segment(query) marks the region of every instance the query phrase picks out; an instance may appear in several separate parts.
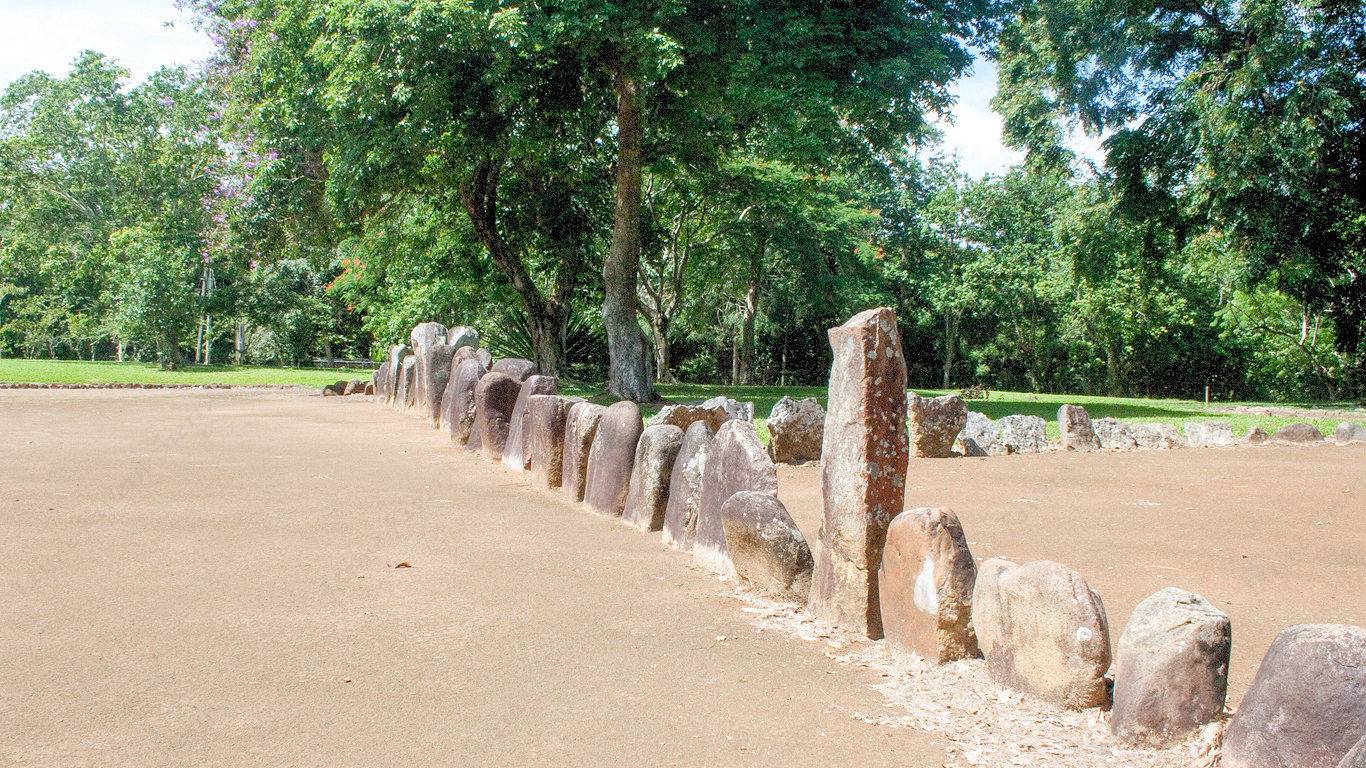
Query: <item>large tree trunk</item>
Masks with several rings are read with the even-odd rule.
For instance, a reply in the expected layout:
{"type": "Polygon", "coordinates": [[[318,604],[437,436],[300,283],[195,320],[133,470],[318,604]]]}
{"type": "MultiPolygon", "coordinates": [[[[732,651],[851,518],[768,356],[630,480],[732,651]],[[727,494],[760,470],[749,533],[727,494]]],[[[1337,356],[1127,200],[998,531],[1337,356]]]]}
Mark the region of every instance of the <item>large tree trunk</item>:
{"type": "Polygon", "coordinates": [[[761,235],[758,239],[751,257],[751,261],[742,308],[742,325],[739,352],[737,384],[751,384],[753,377],[753,363],[755,336],[755,328],[759,297],[759,283],[766,251],[766,235],[761,235]]]}
{"type": "Polygon", "coordinates": [[[950,387],[951,381],[951,375],[956,347],[957,335],[961,320],[961,312],[957,310],[946,310],[944,316],[944,331],[945,335],[944,348],[944,360],[942,376],[942,386],[946,389],[950,387]]]}
{"type": "Polygon", "coordinates": [[[540,372],[545,375],[557,376],[561,373],[564,357],[564,349],[569,313],[565,308],[554,308],[534,315],[528,314],[528,326],[531,334],[535,360],[540,372]]]}
{"type": "Polygon", "coordinates": [[[661,314],[657,314],[652,318],[651,325],[655,357],[655,363],[656,381],[667,383],[674,381],[671,369],[671,352],[668,337],[669,319],[661,314]]]}
{"type": "Polygon", "coordinates": [[[618,98],[617,115],[618,148],[614,221],[610,249],[603,266],[604,296],[602,314],[607,335],[610,362],[607,391],[621,398],[641,402],[651,399],[654,393],[648,370],[644,338],[637,321],[637,286],[640,252],[640,235],[642,196],[642,161],[643,115],[638,83],[625,60],[617,62],[614,78],[618,98]]]}

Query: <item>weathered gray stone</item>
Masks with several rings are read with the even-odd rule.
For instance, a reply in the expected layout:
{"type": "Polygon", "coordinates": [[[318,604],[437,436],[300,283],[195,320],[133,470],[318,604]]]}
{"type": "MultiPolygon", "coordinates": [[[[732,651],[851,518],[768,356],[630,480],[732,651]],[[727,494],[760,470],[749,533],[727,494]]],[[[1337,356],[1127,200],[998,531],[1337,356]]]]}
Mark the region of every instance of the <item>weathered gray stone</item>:
{"type": "Polygon", "coordinates": [[[1307,423],[1295,423],[1283,427],[1275,432],[1270,439],[1274,442],[1293,444],[1306,444],[1320,442],[1324,439],[1322,434],[1317,427],[1307,423]]]}
{"type": "Polygon", "coordinates": [[[920,458],[947,458],[952,456],[954,442],[966,425],[968,417],[967,404],[959,397],[952,394],[928,399],[911,392],[909,399],[909,438],[911,455],[920,458]]]}
{"type": "Polygon", "coordinates": [[[947,508],[916,508],[904,511],[891,521],[878,575],[881,616],[888,647],[895,653],[913,653],[934,663],[943,663],[978,656],[978,646],[972,626],[972,597],[976,576],[976,567],[957,515],[947,508]]]}
{"type": "Polygon", "coordinates": [[[1362,738],[1356,744],[1340,762],[1336,768],[1366,768],[1366,732],[1364,732],[1362,738]]]}
{"type": "Polygon", "coordinates": [[[456,348],[444,343],[435,343],[424,348],[419,359],[418,372],[424,379],[419,388],[419,406],[427,417],[439,428],[442,402],[452,371],[452,360],[456,348]]]}
{"type": "Polygon", "coordinates": [[[1342,422],[1336,427],[1335,434],[1335,440],[1339,443],[1366,442],[1366,427],[1361,424],[1353,422],[1342,422]]]}
{"type": "Polygon", "coordinates": [[[747,421],[752,421],[754,408],[753,403],[736,401],[721,395],[698,404],[674,404],[666,406],[648,420],[646,427],[658,424],[671,424],[685,430],[693,423],[700,420],[706,421],[714,433],[726,421],[735,419],[747,421]]]}
{"type": "Polygon", "coordinates": [[[1261,445],[1266,443],[1270,440],[1270,435],[1259,427],[1254,426],[1249,431],[1242,442],[1247,445],[1261,445]]]}
{"type": "Polygon", "coordinates": [[[1174,425],[1161,423],[1135,425],[1130,429],[1137,448],[1145,450],[1162,450],[1178,448],[1183,445],[1182,437],[1174,425]]]}
{"type": "Polygon", "coordinates": [[[430,359],[431,349],[439,344],[445,344],[447,337],[447,330],[444,325],[434,322],[425,322],[417,325],[410,331],[410,341],[417,363],[415,386],[411,394],[412,405],[419,407],[425,413],[429,398],[427,387],[431,379],[427,366],[432,362],[430,359]]]}
{"type": "Polygon", "coordinates": [[[453,365],[457,365],[465,360],[474,360],[480,363],[483,370],[486,372],[490,369],[492,363],[491,356],[487,350],[465,346],[457,348],[453,360],[453,365]]]}
{"type": "Polygon", "coordinates": [[[1010,415],[996,421],[996,442],[992,453],[1007,454],[1018,454],[1039,453],[1047,450],[1046,425],[1043,419],[1037,416],[1019,415],[1010,415]]]}
{"type": "Polygon", "coordinates": [[[412,354],[410,348],[405,345],[392,345],[386,363],[387,371],[385,376],[386,384],[385,396],[383,402],[389,406],[395,403],[402,376],[402,364],[404,359],[412,354]]]}
{"type": "Polygon", "coordinates": [[[1092,421],[1092,429],[1101,447],[1107,450],[1132,450],[1139,447],[1132,428],[1126,423],[1112,417],[1105,417],[1092,421]]]}
{"type": "Polygon", "coordinates": [[[438,343],[445,343],[448,337],[447,329],[443,324],[429,321],[417,324],[410,330],[410,344],[415,354],[420,352],[423,347],[438,343]]]}
{"type": "Polygon", "coordinates": [[[321,393],[323,397],[341,396],[345,394],[344,390],[347,382],[342,381],[338,381],[331,384],[326,385],[321,388],[321,393]]]}
{"type": "Polygon", "coordinates": [[[1090,417],[1084,407],[1064,403],[1058,410],[1058,420],[1062,445],[1065,450],[1084,452],[1095,450],[1102,447],[1093,427],[1090,417]]]}
{"type": "Polygon", "coordinates": [[[808,607],[816,618],[878,639],[882,634],[876,573],[880,563],[887,528],[892,518],[902,510],[909,450],[906,423],[906,367],[895,314],[889,307],[862,312],[828,333],[833,354],[822,455],[823,518],[818,556],[808,607]]]}
{"type": "Polygon", "coordinates": [[[381,362],[379,367],[372,373],[372,381],[374,389],[379,399],[383,399],[385,396],[386,375],[388,369],[387,360],[381,362]]]}
{"type": "Polygon", "coordinates": [[[759,439],[752,423],[748,421],[732,420],[723,424],[709,446],[703,472],[702,498],[695,529],[692,551],[709,568],[724,575],[735,576],[726,548],[720,507],[734,494],[747,489],[777,494],[777,470],[759,439]]]}
{"type": "Polygon", "coordinates": [[[964,426],[955,441],[954,447],[962,456],[981,457],[990,455],[995,452],[997,427],[995,422],[983,414],[969,411],[964,426]]]}
{"type": "Polygon", "coordinates": [[[669,494],[662,534],[664,543],[677,549],[690,550],[694,541],[697,519],[700,512],[706,459],[714,434],[706,420],[692,422],[685,432],[683,442],[671,473],[669,494]]]}
{"type": "Polygon", "coordinates": [[[535,395],[552,395],[557,393],[557,382],[554,376],[531,375],[521,384],[521,388],[510,417],[508,438],[503,450],[501,461],[508,468],[523,471],[529,468],[530,455],[526,449],[527,445],[528,424],[525,418],[528,399],[535,395]]]}
{"type": "Polygon", "coordinates": [[[1250,686],[1224,734],[1222,768],[1336,768],[1366,732],[1366,628],[1344,625],[1294,625],[1281,632],[1268,650],[1250,686]]]}
{"type": "Polygon", "coordinates": [[[624,508],[634,464],[635,452],[643,427],[640,411],[635,402],[624,401],[613,404],[606,409],[599,424],[589,453],[583,502],[592,510],[605,515],[620,516],[624,508]]]}
{"type": "Polygon", "coordinates": [[[1232,445],[1234,441],[1231,425],[1224,421],[1185,421],[1184,428],[1187,444],[1192,448],[1207,447],[1220,447],[1232,445]]]}
{"type": "Polygon", "coordinates": [[[447,335],[448,342],[454,349],[467,348],[478,349],[480,345],[480,336],[477,330],[469,326],[461,326],[449,327],[447,335]]]}
{"type": "Polygon", "coordinates": [[[455,364],[442,399],[441,424],[456,444],[463,446],[469,441],[475,418],[475,387],[485,371],[479,360],[466,359],[455,364]]]}
{"type": "Polygon", "coordinates": [[[562,468],[562,489],[571,499],[577,502],[583,501],[588,461],[599,424],[606,410],[604,406],[587,402],[573,404],[566,418],[566,429],[562,468]]]}
{"type": "Polygon", "coordinates": [[[729,497],[720,509],[726,549],[738,578],[757,592],[778,599],[804,603],[808,596],[814,562],[806,541],[783,505],[774,494],[760,491],[740,491],[729,497]]]}
{"type": "Polygon", "coordinates": [[[528,397],[525,419],[526,426],[528,463],[534,485],[547,489],[561,488],[563,477],[563,460],[567,418],[573,403],[581,401],[550,394],[539,394],[528,397]]]}
{"type": "Polygon", "coordinates": [[[1054,562],[1038,561],[1018,566],[1002,559],[989,559],[980,566],[973,595],[973,626],[990,675],[1003,685],[1071,710],[1102,706],[1109,701],[1104,677],[1111,660],[1107,619],[1101,599],[1076,572],[1054,562]]]}
{"type": "Polygon", "coordinates": [[[797,400],[784,396],[774,406],[767,419],[767,427],[770,435],[769,452],[775,463],[796,464],[808,461],[819,460],[824,426],[825,410],[814,397],[797,400]]]}
{"type": "Polygon", "coordinates": [[[673,467],[684,438],[683,430],[673,425],[651,425],[644,429],[638,441],[627,497],[622,516],[625,522],[646,531],[660,531],[663,525],[673,467]]]}
{"type": "Polygon", "coordinates": [[[408,355],[403,358],[398,371],[398,383],[393,403],[395,408],[410,408],[415,395],[417,357],[413,355],[408,355]]]}
{"type": "Polygon", "coordinates": [[[500,460],[507,440],[511,415],[521,389],[521,383],[506,374],[491,372],[480,377],[475,390],[476,411],[475,428],[479,434],[479,449],[484,457],[496,461],[500,460]]]}
{"type": "Polygon", "coordinates": [[[538,373],[537,366],[532,361],[516,358],[504,358],[492,363],[491,370],[505,374],[519,381],[523,381],[529,376],[538,373]]]}
{"type": "Polygon", "coordinates": [[[1225,701],[1232,636],[1230,619],[1199,595],[1168,586],[1144,600],[1134,610],[1118,642],[1114,670],[1114,685],[1111,727],[1117,739],[1126,744],[1163,748],[1181,742],[1195,730],[1221,716],[1225,701]]]}

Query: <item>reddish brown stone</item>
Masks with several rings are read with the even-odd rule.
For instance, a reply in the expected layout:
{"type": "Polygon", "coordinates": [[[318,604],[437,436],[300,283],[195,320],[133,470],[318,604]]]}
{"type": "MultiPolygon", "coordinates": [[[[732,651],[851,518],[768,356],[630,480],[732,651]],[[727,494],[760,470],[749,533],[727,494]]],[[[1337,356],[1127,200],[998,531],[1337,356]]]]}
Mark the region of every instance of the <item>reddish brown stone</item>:
{"type": "Polygon", "coordinates": [[[541,488],[552,489],[561,487],[563,476],[563,454],[566,432],[566,422],[571,406],[579,401],[551,394],[539,394],[528,397],[525,419],[528,462],[533,484],[541,488]]]}
{"type": "Polygon", "coordinates": [[[604,515],[620,516],[623,511],[633,469],[636,447],[643,428],[643,424],[638,406],[634,402],[622,401],[608,407],[602,417],[593,440],[588,459],[584,495],[584,503],[592,510],[604,515]]]}
{"type": "Polygon", "coordinates": [[[475,426],[480,436],[480,450],[485,457],[496,461],[500,460],[507,439],[511,414],[521,388],[520,382],[502,373],[491,372],[480,378],[475,391],[476,411],[475,426]]]}
{"type": "Polygon", "coordinates": [[[935,664],[978,656],[978,646],[971,619],[973,590],[976,578],[976,567],[957,515],[945,508],[917,508],[902,512],[890,524],[878,577],[881,619],[889,648],[895,653],[913,653],[935,664]]]}
{"type": "Polygon", "coordinates": [[[530,457],[527,447],[527,432],[526,409],[529,398],[535,395],[549,395],[557,393],[557,383],[555,377],[536,375],[530,375],[523,383],[509,420],[509,435],[502,454],[502,463],[509,468],[521,471],[528,469],[530,457]]]}
{"type": "Polygon", "coordinates": [[[662,533],[664,543],[677,549],[690,550],[694,539],[697,519],[701,504],[706,455],[714,434],[709,424],[702,419],[689,425],[670,475],[670,486],[662,533]]]}
{"type": "Polygon", "coordinates": [[[624,521],[645,531],[658,531],[662,528],[667,502],[672,470],[683,440],[684,431],[675,425],[661,424],[645,428],[638,442],[623,517],[624,521]]]}
{"type": "Polygon", "coordinates": [[[579,402],[571,407],[566,419],[565,442],[563,450],[562,475],[562,489],[574,502],[583,501],[587,471],[587,466],[592,444],[602,417],[606,410],[604,406],[587,402],[579,402]]]}
{"type": "Polygon", "coordinates": [[[862,312],[828,333],[833,353],[823,445],[822,483],[824,514],[820,535],[821,543],[808,607],[816,618],[879,638],[882,632],[876,576],[889,523],[902,509],[908,454],[906,410],[906,368],[894,311],[886,307],[862,312]]]}
{"type": "Polygon", "coordinates": [[[464,445],[469,441],[475,418],[475,389],[479,380],[484,374],[483,366],[478,360],[466,359],[456,364],[442,397],[441,424],[456,445],[464,445]]]}

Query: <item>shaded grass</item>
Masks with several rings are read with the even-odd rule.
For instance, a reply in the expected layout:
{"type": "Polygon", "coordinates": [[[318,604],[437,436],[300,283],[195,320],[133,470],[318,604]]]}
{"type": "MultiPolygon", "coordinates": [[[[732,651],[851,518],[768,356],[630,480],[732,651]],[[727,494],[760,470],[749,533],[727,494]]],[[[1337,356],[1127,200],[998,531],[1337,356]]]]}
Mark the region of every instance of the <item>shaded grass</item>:
{"type": "Polygon", "coordinates": [[[206,366],[190,365],[175,371],[163,371],[154,363],[129,362],[14,359],[0,359],[0,382],[11,383],[84,384],[170,384],[193,385],[219,384],[240,385],[298,385],[310,387],[321,387],[339,380],[370,379],[371,370],[268,367],[219,365],[206,366]]]}

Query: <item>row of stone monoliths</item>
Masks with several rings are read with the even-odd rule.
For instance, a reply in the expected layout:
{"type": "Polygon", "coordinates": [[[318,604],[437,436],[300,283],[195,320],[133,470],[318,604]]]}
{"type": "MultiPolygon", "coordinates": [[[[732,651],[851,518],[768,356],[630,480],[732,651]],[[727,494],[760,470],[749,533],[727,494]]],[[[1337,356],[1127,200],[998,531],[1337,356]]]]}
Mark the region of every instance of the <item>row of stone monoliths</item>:
{"type": "MultiPolygon", "coordinates": [[[[413,330],[410,348],[396,346],[374,378],[377,400],[420,411],[460,446],[530,474],[537,486],[560,489],[593,510],[660,534],[669,545],[692,552],[706,565],[772,596],[805,603],[816,618],[887,641],[894,652],[912,652],[937,663],[982,657],[991,676],[1004,685],[1066,708],[1113,706],[1112,730],[1124,744],[1159,746],[1175,743],[1223,714],[1231,640],[1230,620],[1199,595],[1168,587],[1138,605],[1121,635],[1112,663],[1108,621],[1100,598],[1073,569],[1044,560],[1019,565],[995,558],[976,565],[957,517],[949,509],[903,509],[908,455],[906,369],[893,311],[865,311],[829,333],[834,358],[821,448],[824,513],[816,559],[777,496],[776,468],[752,427],[752,408],[721,397],[698,406],[671,407],[644,426],[637,405],[624,401],[607,407],[556,394],[556,383],[525,360],[492,360],[471,330],[424,323],[413,330]]],[[[1224,740],[1224,765],[1254,768],[1295,765],[1356,768],[1366,734],[1366,629],[1338,625],[1301,625],[1286,629],[1271,647],[1224,740]]]]}

